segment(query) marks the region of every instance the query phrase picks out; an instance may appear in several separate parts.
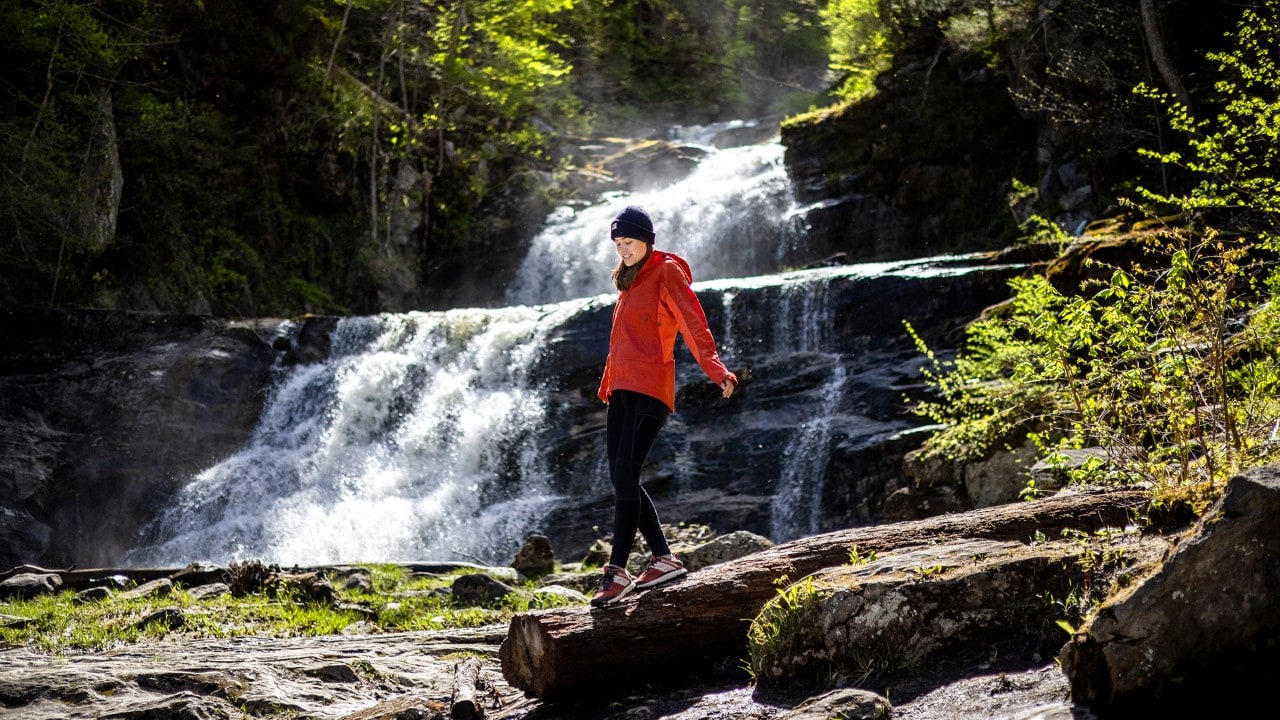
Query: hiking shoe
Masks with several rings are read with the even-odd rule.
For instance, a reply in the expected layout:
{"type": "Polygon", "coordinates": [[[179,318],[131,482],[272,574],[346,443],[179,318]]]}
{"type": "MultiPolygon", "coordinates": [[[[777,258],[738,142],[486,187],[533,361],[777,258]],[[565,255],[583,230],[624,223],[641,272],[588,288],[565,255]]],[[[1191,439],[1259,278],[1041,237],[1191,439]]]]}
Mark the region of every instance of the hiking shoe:
{"type": "Polygon", "coordinates": [[[655,586],[686,574],[687,570],[681,560],[671,553],[655,558],[651,556],[648,566],[635,582],[636,588],[646,588],[655,586]]]}
{"type": "Polygon", "coordinates": [[[625,569],[614,565],[606,565],[597,590],[590,602],[594,606],[608,605],[618,601],[632,591],[636,586],[625,569]]]}

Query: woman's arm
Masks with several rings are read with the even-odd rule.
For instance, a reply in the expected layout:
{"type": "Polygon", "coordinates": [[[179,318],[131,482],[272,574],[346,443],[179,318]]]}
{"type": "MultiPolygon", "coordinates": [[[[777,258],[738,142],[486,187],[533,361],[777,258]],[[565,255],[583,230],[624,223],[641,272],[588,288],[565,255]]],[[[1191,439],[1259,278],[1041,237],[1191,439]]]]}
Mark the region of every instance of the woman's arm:
{"type": "Polygon", "coordinates": [[[713,336],[708,326],[704,311],[696,295],[682,273],[675,267],[667,272],[668,282],[664,283],[661,293],[662,300],[671,308],[678,322],[680,331],[689,349],[707,376],[722,389],[725,397],[729,397],[738,383],[737,376],[726,368],[719,356],[713,336]],[[730,389],[725,388],[726,383],[730,383],[730,389]]]}

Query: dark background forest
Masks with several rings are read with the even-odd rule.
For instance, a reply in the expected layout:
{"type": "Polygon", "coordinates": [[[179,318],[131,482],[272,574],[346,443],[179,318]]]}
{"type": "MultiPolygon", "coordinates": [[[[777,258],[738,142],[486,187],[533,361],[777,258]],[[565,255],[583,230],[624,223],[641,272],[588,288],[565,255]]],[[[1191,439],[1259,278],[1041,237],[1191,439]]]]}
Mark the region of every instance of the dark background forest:
{"type": "Polygon", "coordinates": [[[481,277],[492,258],[517,254],[553,205],[571,199],[572,146],[603,135],[660,139],[666,126],[745,118],[834,126],[836,142],[823,145],[827,164],[854,163],[870,141],[878,163],[956,152],[955,138],[981,138],[965,159],[977,174],[998,166],[1000,186],[985,189],[992,240],[1007,241],[1024,230],[1028,212],[1009,215],[1005,199],[1030,196],[1037,218],[1090,219],[1115,209],[1114,196],[1141,183],[1168,191],[1187,179],[1137,149],[1171,150],[1178,143],[1158,102],[1132,92],[1141,83],[1189,101],[1214,93],[1208,52],[1221,49],[1239,17],[1239,3],[1162,0],[1125,2],[1029,0],[448,0],[11,0],[0,7],[0,67],[0,307],[125,309],[241,317],[398,311],[439,305],[439,286],[481,277]],[[951,95],[934,89],[932,116],[968,130],[958,136],[932,123],[911,133],[873,135],[925,106],[885,98],[923,98],[947,76],[963,79],[951,95]],[[1054,175],[1067,165],[1092,189],[1086,206],[1064,207],[1054,175]]]}

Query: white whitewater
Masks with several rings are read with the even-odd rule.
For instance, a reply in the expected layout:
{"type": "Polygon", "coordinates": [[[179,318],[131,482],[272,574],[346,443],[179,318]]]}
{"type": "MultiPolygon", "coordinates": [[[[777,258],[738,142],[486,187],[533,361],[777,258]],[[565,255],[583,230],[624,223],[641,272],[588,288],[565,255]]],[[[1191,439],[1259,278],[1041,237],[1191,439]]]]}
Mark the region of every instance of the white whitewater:
{"type": "Polygon", "coordinates": [[[293,369],[275,387],[252,441],[241,451],[196,476],[148,529],[143,543],[127,559],[132,564],[184,564],[198,558],[222,563],[250,559],[304,565],[360,560],[399,561],[433,559],[496,561],[501,553],[510,554],[512,538],[520,538],[557,498],[551,495],[524,438],[546,423],[544,397],[523,375],[542,343],[542,335],[591,302],[562,305],[345,318],[338,324],[329,361],[293,369]],[[521,492],[509,497],[500,491],[502,480],[518,476],[521,492]]]}
{"type": "MultiPolygon", "coordinates": [[[[243,449],[195,476],[151,525],[126,559],[126,564],[176,566],[200,560],[222,563],[255,559],[287,566],[369,561],[466,560],[504,565],[549,509],[571,500],[555,495],[532,435],[548,422],[546,392],[524,372],[543,345],[548,332],[580,314],[613,302],[610,294],[547,305],[344,318],[335,331],[331,355],[325,362],[283,370],[251,441],[243,449]]],[[[699,292],[720,293],[727,303],[736,293],[778,288],[781,296],[775,319],[804,349],[821,353],[830,312],[821,306],[828,284],[882,275],[928,276],[950,272],[927,259],[796,271],[741,280],[720,280],[694,284],[699,292]]],[[[794,431],[773,506],[772,532],[782,539],[813,533],[828,455],[827,433],[845,372],[837,362],[827,383],[832,400],[794,431]]],[[[663,435],[680,444],[681,425],[675,416],[663,435]]],[[[677,450],[677,463],[697,461],[677,450]]]]}
{"type": "Polygon", "coordinates": [[[651,213],[657,237],[655,247],[679,254],[690,262],[697,280],[763,275],[778,272],[788,244],[795,241],[790,184],[783,163],[783,147],[777,139],[762,144],[724,149],[711,148],[709,138],[717,128],[692,129],[680,140],[703,147],[708,154],[688,177],[670,186],[649,192],[612,194],[599,203],[585,207],[561,207],[554,212],[530,246],[524,262],[506,296],[510,305],[529,305],[603,294],[612,291],[609,276],[618,259],[608,235],[611,221],[626,205],[639,205],[651,213]]]}
{"type": "MultiPolygon", "coordinates": [[[[827,283],[891,273],[930,274],[947,271],[924,260],[781,272],[781,259],[792,242],[792,203],[778,142],[714,151],[686,181],[650,193],[610,197],[592,207],[557,212],[533,244],[507,307],[345,318],[339,322],[326,362],[282,370],[252,439],[243,449],[193,477],[169,506],[144,532],[126,561],[133,565],[182,565],[199,559],[222,563],[252,559],[292,566],[365,561],[465,560],[504,564],[549,510],[568,500],[556,495],[533,436],[548,423],[546,393],[523,372],[543,346],[547,333],[581,312],[613,302],[608,276],[616,257],[606,235],[610,219],[626,204],[644,205],[655,219],[659,246],[688,257],[697,275],[696,290],[722,295],[726,333],[720,350],[731,367],[738,360],[732,300],[741,293],[782,286],[773,321],[789,351],[829,352],[825,336],[832,320],[825,301],[827,283]]],[[[779,541],[815,532],[828,455],[828,430],[846,373],[838,360],[827,383],[832,401],[796,429],[785,455],[773,508],[772,531],[779,541]]],[[[697,461],[682,443],[682,426],[677,413],[664,433],[676,447],[677,492],[697,461]]]]}

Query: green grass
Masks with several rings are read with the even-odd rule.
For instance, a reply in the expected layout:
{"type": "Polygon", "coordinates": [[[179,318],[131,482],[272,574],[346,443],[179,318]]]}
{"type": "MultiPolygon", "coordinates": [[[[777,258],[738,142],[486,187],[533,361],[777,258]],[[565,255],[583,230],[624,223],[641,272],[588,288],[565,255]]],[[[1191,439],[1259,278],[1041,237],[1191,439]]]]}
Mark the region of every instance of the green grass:
{"type": "Polygon", "coordinates": [[[241,637],[300,637],[336,634],[354,623],[365,620],[368,633],[468,628],[508,622],[515,613],[564,602],[532,598],[532,583],[516,588],[525,592],[510,595],[490,606],[459,605],[447,591],[453,580],[463,572],[437,577],[412,576],[402,568],[392,565],[365,565],[371,574],[373,591],[350,591],[337,588],[334,603],[308,602],[288,593],[255,593],[236,598],[229,594],[198,601],[184,588],[179,587],[166,597],[127,600],[117,597],[76,605],[72,590],[25,600],[0,602],[0,615],[29,621],[0,619],[0,647],[11,645],[28,646],[55,653],[65,651],[101,651],[155,639],[174,640],[241,637]],[[141,627],[142,620],[164,608],[180,608],[184,619],[176,628],[159,621],[141,627]]]}

